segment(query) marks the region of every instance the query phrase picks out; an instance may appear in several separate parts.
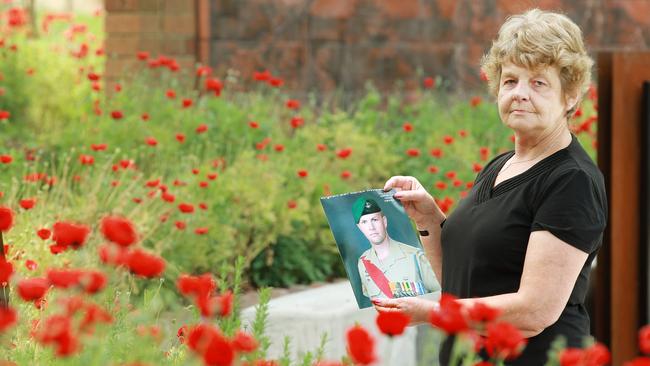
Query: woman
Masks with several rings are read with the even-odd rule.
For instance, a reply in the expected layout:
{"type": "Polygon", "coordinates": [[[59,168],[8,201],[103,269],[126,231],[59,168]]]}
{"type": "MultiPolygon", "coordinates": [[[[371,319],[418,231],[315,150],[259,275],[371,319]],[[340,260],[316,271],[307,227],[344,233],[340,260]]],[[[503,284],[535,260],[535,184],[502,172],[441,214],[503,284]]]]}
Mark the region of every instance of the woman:
{"type": "MultiPolygon", "coordinates": [[[[488,77],[490,90],[496,96],[500,119],[515,134],[515,150],[496,156],[478,175],[471,191],[447,219],[431,196],[414,177],[395,176],[386,181],[385,190],[396,188],[395,198],[401,201],[420,232],[423,245],[444,292],[457,296],[468,308],[478,301],[502,310],[500,319],[514,325],[529,339],[523,353],[508,365],[544,365],[550,343],[559,335],[566,337],[568,347],[581,347],[584,337],[589,335],[589,319],[584,304],[591,264],[599,249],[607,219],[607,200],[602,175],[568,128],[568,124],[590,82],[593,62],[585,50],[580,29],[566,16],[535,9],[509,18],[503,25],[489,52],[482,60],[482,68],[488,77]]],[[[424,322],[435,304],[416,297],[375,301],[376,309],[383,311],[402,311],[410,315],[414,322],[424,322]]],[[[441,361],[446,365],[448,354],[443,346],[441,361]]]]}

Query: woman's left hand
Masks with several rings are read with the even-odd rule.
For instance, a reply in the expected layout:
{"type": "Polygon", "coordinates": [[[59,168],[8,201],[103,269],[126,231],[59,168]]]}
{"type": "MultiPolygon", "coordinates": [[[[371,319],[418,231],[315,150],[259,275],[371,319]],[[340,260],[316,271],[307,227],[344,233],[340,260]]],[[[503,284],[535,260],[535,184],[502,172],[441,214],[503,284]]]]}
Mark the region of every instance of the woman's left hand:
{"type": "Polygon", "coordinates": [[[435,308],[436,303],[430,300],[427,300],[415,297],[401,297],[403,298],[389,299],[381,299],[377,298],[372,300],[374,306],[377,311],[387,312],[396,311],[402,312],[410,317],[412,325],[424,323],[429,321],[431,313],[435,308]]]}

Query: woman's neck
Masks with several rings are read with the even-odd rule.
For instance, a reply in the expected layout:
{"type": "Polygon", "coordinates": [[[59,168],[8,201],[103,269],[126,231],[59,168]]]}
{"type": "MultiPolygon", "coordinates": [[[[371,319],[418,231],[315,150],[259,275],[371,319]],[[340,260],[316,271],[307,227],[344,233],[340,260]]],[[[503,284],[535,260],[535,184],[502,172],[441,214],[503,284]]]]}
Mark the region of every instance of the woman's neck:
{"type": "Polygon", "coordinates": [[[515,132],[515,158],[520,161],[527,160],[537,160],[537,158],[549,155],[560,149],[564,148],[570,144],[572,137],[570,132],[566,125],[561,125],[550,131],[545,131],[541,134],[537,133],[525,134],[515,132]]]}

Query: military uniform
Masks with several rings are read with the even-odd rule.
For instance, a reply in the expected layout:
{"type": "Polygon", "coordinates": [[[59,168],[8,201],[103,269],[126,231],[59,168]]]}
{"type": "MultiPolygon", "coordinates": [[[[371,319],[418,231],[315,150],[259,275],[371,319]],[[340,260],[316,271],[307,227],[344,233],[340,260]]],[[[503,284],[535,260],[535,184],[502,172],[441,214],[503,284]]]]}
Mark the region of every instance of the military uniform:
{"type": "Polygon", "coordinates": [[[423,250],[397,241],[389,238],[389,254],[384,260],[379,260],[373,247],[367,250],[358,259],[358,269],[361,280],[363,294],[370,298],[395,298],[409,296],[415,296],[442,290],[429,263],[426,258],[423,250]],[[383,277],[377,274],[372,274],[375,268],[379,269],[388,283],[388,286],[376,283],[372,278],[383,277]]]}

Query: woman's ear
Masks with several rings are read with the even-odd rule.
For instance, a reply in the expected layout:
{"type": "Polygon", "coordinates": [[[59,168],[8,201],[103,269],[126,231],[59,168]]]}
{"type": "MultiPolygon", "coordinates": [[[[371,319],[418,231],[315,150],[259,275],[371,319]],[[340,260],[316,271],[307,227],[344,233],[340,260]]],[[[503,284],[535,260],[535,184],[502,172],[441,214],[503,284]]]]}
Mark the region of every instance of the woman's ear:
{"type": "Polygon", "coordinates": [[[567,107],[567,111],[573,110],[573,109],[577,108],[577,105],[579,101],[578,95],[577,93],[573,93],[571,94],[566,94],[565,97],[565,102],[567,107]]]}

